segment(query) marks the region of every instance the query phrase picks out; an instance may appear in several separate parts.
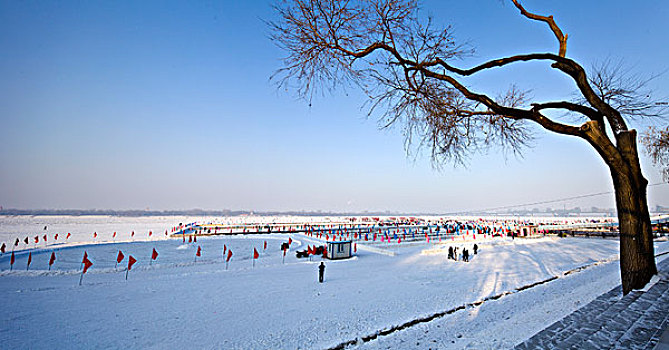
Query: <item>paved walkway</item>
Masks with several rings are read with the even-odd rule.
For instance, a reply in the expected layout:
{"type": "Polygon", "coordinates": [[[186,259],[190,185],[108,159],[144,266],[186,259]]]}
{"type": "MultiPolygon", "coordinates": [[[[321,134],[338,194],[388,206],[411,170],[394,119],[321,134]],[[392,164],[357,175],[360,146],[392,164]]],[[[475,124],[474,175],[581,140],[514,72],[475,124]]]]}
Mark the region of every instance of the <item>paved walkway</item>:
{"type": "Polygon", "coordinates": [[[524,342],[516,346],[515,349],[654,349],[669,350],[669,257],[657,264],[660,280],[646,291],[633,291],[622,298],[622,288],[619,286],[600,296],[585,306],[551,325],[524,342]]]}

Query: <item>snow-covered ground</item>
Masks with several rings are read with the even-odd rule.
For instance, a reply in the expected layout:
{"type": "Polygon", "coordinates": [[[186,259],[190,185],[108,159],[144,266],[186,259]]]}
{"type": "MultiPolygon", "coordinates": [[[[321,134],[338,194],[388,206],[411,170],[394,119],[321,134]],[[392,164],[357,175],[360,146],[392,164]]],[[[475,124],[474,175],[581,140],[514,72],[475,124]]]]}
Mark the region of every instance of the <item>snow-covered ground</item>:
{"type": "MultiPolygon", "coordinates": [[[[301,235],[290,235],[294,241],[284,263],[279,246],[290,237],[284,234],[201,237],[196,243],[185,244],[179,239],[164,239],[164,230],[192,218],[120,218],[96,217],[47,219],[35,216],[28,226],[26,219],[0,218],[0,239],[12,243],[15,236],[41,234],[45,224],[50,232],[72,231],[73,243],[32,250],[31,271],[25,271],[28,251],[17,252],[14,271],[9,271],[9,253],[0,256],[1,348],[140,348],[301,349],[326,348],[375,333],[412,320],[448,310],[555,276],[562,276],[556,280],[471,307],[355,346],[363,348],[474,348],[478,349],[511,347],[620,283],[617,258],[618,240],[567,238],[563,239],[499,240],[480,244],[480,251],[469,263],[447,260],[445,245],[421,243],[376,245],[375,249],[391,250],[396,255],[380,254],[359,245],[357,256],[349,260],[326,261],[325,284],[317,282],[317,266],[322,259],[297,259],[293,251],[321,241],[301,235]],[[84,250],[94,264],[79,284],[79,266],[84,250]],[[118,231],[117,243],[93,244],[90,233],[97,232],[109,240],[112,231],[118,231]],[[124,270],[128,254],[138,259],[126,282],[124,270]],[[222,253],[223,245],[234,254],[226,271],[222,253]],[[597,262],[604,262],[563,277],[563,272],[597,262]],[[116,270],[113,265],[119,249],[127,256],[116,270]],[[58,258],[51,271],[46,271],[52,249],[58,258]],[[153,247],[159,252],[158,261],[148,266],[153,247]],[[253,267],[252,252],[255,247],[261,254],[253,267]],[[137,233],[133,243],[128,235],[133,229],[137,233]],[[198,245],[203,255],[194,261],[198,245]],[[148,240],[148,229],[155,235],[148,240]]],[[[657,242],[656,252],[669,251],[668,242],[657,242]]]]}

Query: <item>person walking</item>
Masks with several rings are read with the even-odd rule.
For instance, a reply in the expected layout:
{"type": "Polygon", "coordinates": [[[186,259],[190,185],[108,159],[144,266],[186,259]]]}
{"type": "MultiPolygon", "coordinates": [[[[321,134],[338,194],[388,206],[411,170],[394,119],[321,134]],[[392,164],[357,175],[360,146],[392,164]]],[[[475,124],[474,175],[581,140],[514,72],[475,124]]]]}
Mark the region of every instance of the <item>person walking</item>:
{"type": "Polygon", "coordinates": [[[474,254],[476,255],[478,250],[478,247],[476,243],[475,243],[473,247],[474,254]]]}
{"type": "Polygon", "coordinates": [[[324,262],[321,262],[319,266],[319,283],[323,283],[325,267],[324,262]]]}

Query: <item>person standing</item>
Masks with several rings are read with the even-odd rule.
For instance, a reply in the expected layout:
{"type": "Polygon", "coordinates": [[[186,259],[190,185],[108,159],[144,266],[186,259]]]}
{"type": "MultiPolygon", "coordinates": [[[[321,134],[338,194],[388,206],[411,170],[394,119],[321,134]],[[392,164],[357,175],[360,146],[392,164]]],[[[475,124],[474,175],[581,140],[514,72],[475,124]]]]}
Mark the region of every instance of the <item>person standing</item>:
{"type": "Polygon", "coordinates": [[[476,243],[475,243],[473,247],[474,255],[476,255],[478,250],[478,247],[476,243]]]}
{"type": "Polygon", "coordinates": [[[323,283],[325,267],[324,262],[321,262],[319,266],[319,283],[323,283]]]}

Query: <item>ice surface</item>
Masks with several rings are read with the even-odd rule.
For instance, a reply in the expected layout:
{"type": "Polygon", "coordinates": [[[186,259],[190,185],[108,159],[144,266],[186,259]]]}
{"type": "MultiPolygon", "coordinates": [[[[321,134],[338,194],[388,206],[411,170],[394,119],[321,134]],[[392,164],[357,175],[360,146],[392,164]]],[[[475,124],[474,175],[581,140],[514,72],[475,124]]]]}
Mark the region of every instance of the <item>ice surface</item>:
{"type": "MultiPolygon", "coordinates": [[[[0,283],[2,348],[139,348],[302,349],[327,348],[423,316],[440,312],[558,275],[557,280],[471,308],[358,345],[373,348],[507,348],[525,339],[619,283],[617,240],[574,238],[539,240],[500,240],[479,244],[481,252],[468,263],[452,261],[438,251],[443,245],[422,243],[378,245],[374,248],[394,251],[395,257],[360,248],[354,260],[326,261],[325,284],[317,283],[317,267],[321,259],[296,259],[294,251],[322,241],[298,234],[290,235],[294,242],[284,264],[279,246],[289,238],[287,234],[199,237],[197,243],[184,244],[181,239],[164,239],[164,230],[190,218],[58,218],[54,220],[37,217],[28,223],[14,218],[0,218],[3,241],[7,242],[18,234],[40,234],[45,223],[50,231],[70,230],[79,245],[55,246],[33,251],[31,270],[25,272],[26,252],[18,253],[14,271],[9,272],[9,253],[0,257],[0,283]],[[108,240],[114,230],[121,241],[129,240],[129,231],[136,230],[135,242],[93,244],[91,234],[96,231],[108,240]],[[79,287],[79,266],[84,249],[94,264],[79,287]],[[129,254],[138,259],[126,282],[123,269],[129,254]],[[597,261],[609,261],[577,273],[561,276],[564,272],[597,261]],[[222,254],[223,244],[235,253],[226,271],[222,254]],[[119,249],[127,256],[116,271],[113,264],[119,249]],[[58,256],[52,272],[46,271],[52,249],[58,256]],[[149,267],[149,260],[154,246],[160,254],[157,261],[149,267]],[[252,254],[254,246],[261,254],[253,267],[252,254]],[[203,256],[194,262],[197,245],[202,247],[203,256]],[[154,230],[152,240],[147,237],[148,230],[154,230]],[[267,251],[262,250],[264,240],[268,243],[267,251]]],[[[656,244],[658,251],[669,251],[669,242],[656,244]]]]}

